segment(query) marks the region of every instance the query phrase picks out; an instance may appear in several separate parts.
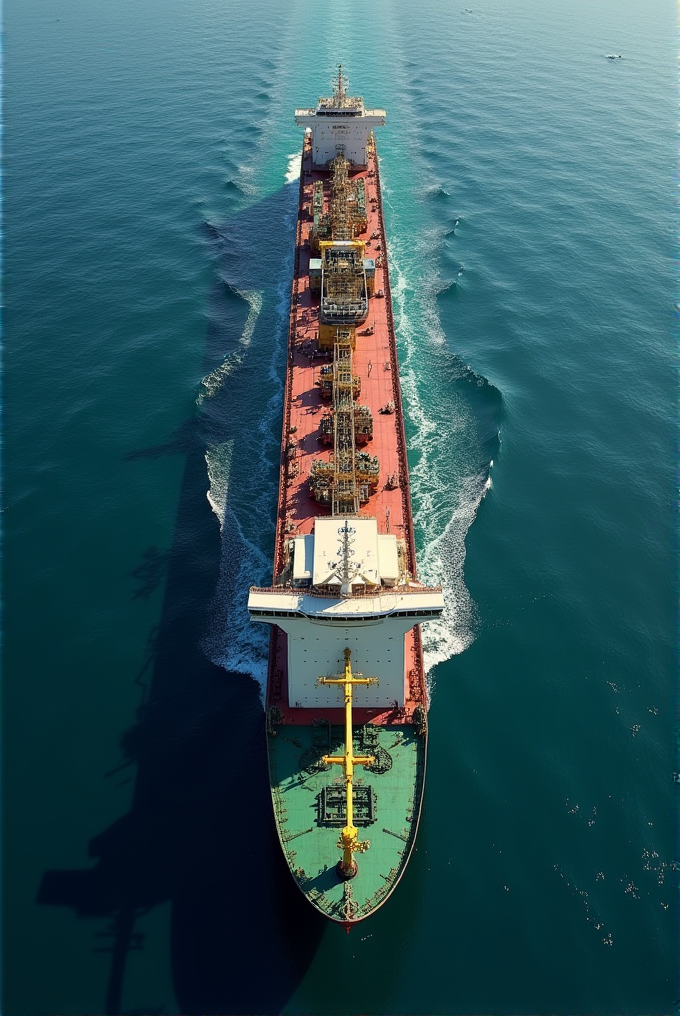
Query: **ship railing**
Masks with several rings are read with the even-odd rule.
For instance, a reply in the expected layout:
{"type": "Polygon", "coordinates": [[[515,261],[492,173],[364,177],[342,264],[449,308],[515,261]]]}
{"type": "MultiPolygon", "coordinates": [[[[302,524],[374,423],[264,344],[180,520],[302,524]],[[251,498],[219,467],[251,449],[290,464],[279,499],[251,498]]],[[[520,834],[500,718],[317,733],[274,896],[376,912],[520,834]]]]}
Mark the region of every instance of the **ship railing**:
{"type": "Polygon", "coordinates": [[[251,586],[249,592],[253,594],[266,593],[272,593],[290,595],[303,595],[340,600],[340,599],[373,598],[386,595],[423,594],[441,594],[442,590],[441,586],[433,587],[428,587],[412,585],[390,586],[379,586],[358,590],[353,590],[350,595],[342,596],[338,590],[334,591],[327,587],[311,586],[281,586],[262,587],[251,586]]]}
{"type": "MultiPolygon", "coordinates": [[[[279,574],[283,570],[284,558],[284,528],[286,524],[285,508],[287,492],[287,477],[290,464],[287,458],[285,446],[289,438],[291,405],[293,396],[293,371],[287,368],[284,398],[284,422],[281,447],[281,469],[277,507],[278,529],[275,551],[275,574],[279,574]]],[[[302,247],[302,234],[303,216],[298,214],[297,220],[293,278],[291,286],[291,306],[297,306],[301,282],[300,277],[300,254],[302,247]]],[[[304,199],[306,174],[304,170],[304,158],[311,155],[311,135],[304,136],[298,197],[298,208],[302,208],[304,199]]],[[[297,313],[291,313],[289,318],[288,339],[288,354],[291,364],[295,353],[297,333],[297,313]]]]}
{"type": "MultiPolygon", "coordinates": [[[[410,519],[410,485],[407,462],[406,439],[400,386],[398,382],[399,372],[396,350],[396,337],[392,306],[387,249],[385,234],[379,161],[376,157],[374,165],[380,234],[382,238],[383,269],[383,284],[386,301],[387,321],[390,338],[389,346],[391,371],[393,387],[393,399],[396,408],[397,428],[398,460],[403,466],[399,472],[399,485],[401,490],[402,506],[405,521],[410,519]]],[[[408,563],[410,572],[416,575],[416,561],[414,533],[412,524],[406,524],[404,533],[408,549],[408,563]]]]}
{"type": "Polygon", "coordinates": [[[367,302],[364,300],[342,303],[330,302],[324,298],[322,308],[324,316],[343,317],[353,317],[359,314],[367,312],[368,306],[367,302]]]}

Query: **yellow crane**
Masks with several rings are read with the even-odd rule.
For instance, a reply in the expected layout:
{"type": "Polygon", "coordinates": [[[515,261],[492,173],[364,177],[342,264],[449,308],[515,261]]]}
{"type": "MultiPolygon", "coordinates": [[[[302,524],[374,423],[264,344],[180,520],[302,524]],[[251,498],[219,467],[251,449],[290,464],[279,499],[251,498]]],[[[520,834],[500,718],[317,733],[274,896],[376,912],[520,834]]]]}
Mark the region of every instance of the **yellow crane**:
{"type": "Polygon", "coordinates": [[[318,684],[342,685],[344,692],[345,718],[345,753],[340,756],[323,756],[324,764],[336,763],[343,766],[344,770],[346,793],[346,822],[337,845],[343,851],[343,855],[337,866],[340,877],[346,879],[354,877],[359,869],[353,854],[359,852],[364,853],[370,846],[370,841],[358,841],[358,831],[353,822],[353,777],[355,765],[369,766],[375,762],[374,756],[357,756],[353,753],[352,708],[353,686],[378,684],[378,678],[372,677],[366,678],[357,671],[357,677],[353,675],[351,667],[351,649],[344,648],[344,673],[329,677],[318,677],[318,684]]]}

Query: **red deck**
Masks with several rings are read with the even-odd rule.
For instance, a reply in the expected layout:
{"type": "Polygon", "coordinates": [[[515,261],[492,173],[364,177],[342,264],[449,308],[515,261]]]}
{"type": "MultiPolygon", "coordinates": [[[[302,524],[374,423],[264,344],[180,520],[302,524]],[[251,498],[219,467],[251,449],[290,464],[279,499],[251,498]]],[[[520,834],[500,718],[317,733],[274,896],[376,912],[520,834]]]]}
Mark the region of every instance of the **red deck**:
{"type": "MultiPolygon", "coordinates": [[[[379,533],[389,532],[406,541],[409,571],[415,578],[416,570],[405,439],[387,261],[378,164],[373,148],[367,170],[352,175],[352,179],[365,178],[368,225],[366,233],[358,237],[366,243],[365,257],[376,259],[375,292],[384,291],[384,298],[371,297],[367,321],[358,327],[353,361],[355,374],[361,376],[360,404],[369,406],[373,417],[373,439],[364,448],[380,460],[380,487],[359,513],[377,518],[379,533]],[[391,401],[396,405],[394,414],[380,414],[379,409],[391,401]],[[398,486],[391,490],[386,487],[387,477],[396,475],[398,486]],[[358,334],[369,326],[374,329],[371,335],[358,334]]],[[[276,542],[275,547],[274,581],[283,568],[285,541],[296,535],[312,533],[315,518],[331,514],[311,497],[308,480],[313,459],[331,457],[332,449],[319,441],[319,423],[328,403],[323,401],[315,384],[322,366],[331,360],[312,356],[318,329],[319,297],[311,298],[309,286],[310,233],[313,220],[311,209],[314,180],[330,180],[330,173],[312,171],[311,140],[306,136],[303,150],[294,275],[292,287],[276,542]],[[297,446],[291,459],[288,446],[293,438],[297,446]]],[[[355,722],[405,723],[418,703],[425,703],[425,688],[419,625],[406,636],[407,701],[404,709],[388,711],[355,709],[355,722]]],[[[287,707],[287,654],[285,633],[274,627],[271,639],[267,704],[278,706],[285,724],[309,724],[312,710],[287,707]]],[[[343,723],[344,710],[323,710],[330,722],[343,723]]]]}

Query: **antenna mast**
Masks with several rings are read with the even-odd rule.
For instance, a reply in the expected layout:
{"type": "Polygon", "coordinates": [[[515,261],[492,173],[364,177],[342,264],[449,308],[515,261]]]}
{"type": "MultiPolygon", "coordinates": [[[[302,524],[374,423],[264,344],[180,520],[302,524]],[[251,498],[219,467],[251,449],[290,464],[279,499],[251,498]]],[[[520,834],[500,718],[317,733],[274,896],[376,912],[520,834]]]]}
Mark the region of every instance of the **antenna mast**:
{"type": "Polygon", "coordinates": [[[345,105],[346,97],[346,83],[343,74],[342,64],[339,64],[338,70],[338,74],[335,86],[335,94],[338,101],[337,105],[341,107],[345,105]]]}

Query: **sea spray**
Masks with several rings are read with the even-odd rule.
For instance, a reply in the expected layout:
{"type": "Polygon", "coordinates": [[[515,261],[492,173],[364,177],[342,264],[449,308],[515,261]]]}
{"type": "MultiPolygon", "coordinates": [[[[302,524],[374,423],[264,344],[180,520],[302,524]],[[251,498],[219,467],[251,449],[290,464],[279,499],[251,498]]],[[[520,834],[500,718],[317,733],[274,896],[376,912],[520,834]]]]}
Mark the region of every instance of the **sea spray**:
{"type": "Polygon", "coordinates": [[[301,163],[301,150],[289,155],[287,161],[287,169],[285,175],[285,181],[289,184],[299,179],[301,163]]]}

